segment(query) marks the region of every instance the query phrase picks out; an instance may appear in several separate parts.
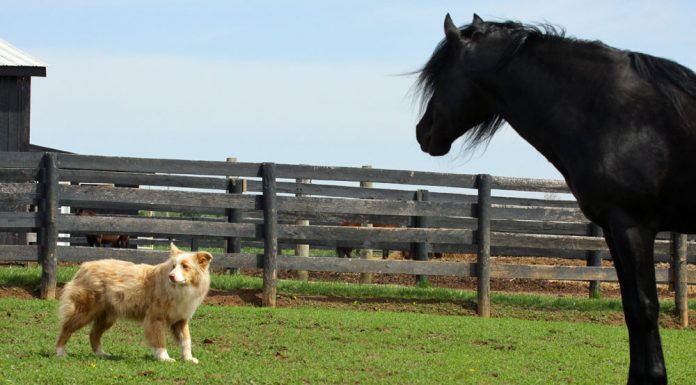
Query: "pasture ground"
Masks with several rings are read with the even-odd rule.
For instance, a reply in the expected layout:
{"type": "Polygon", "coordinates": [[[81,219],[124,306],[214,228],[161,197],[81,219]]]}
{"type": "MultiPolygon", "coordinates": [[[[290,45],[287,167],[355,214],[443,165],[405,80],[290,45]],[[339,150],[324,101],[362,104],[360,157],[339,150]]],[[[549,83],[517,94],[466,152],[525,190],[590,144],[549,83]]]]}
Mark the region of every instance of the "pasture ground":
{"type": "MultiPolygon", "coordinates": [[[[442,288],[420,288],[378,285],[351,285],[335,283],[280,281],[279,309],[258,308],[260,279],[246,276],[214,276],[211,295],[192,320],[193,350],[202,363],[197,366],[180,362],[166,364],[153,361],[144,344],[140,325],[122,321],[104,336],[105,348],[115,356],[108,359],[98,359],[90,354],[86,328],[76,334],[68,346],[71,356],[64,360],[51,356],[57,330],[56,301],[43,301],[33,298],[39,275],[39,269],[2,267],[0,271],[0,365],[0,384],[109,384],[114,383],[137,384],[146,382],[168,384],[598,384],[612,384],[625,382],[627,363],[627,338],[618,299],[589,300],[572,296],[550,296],[495,293],[492,299],[494,319],[482,319],[474,316],[475,292],[442,288]]],[[[680,331],[671,320],[671,302],[664,301],[662,315],[662,333],[671,384],[696,384],[696,367],[692,364],[696,345],[696,327],[680,331]]],[[[75,271],[75,267],[59,268],[59,281],[66,282],[75,271]]],[[[170,354],[175,357],[180,353],[177,347],[170,346],[170,354]]],[[[696,312],[691,311],[692,320],[696,320],[696,312]]]]}

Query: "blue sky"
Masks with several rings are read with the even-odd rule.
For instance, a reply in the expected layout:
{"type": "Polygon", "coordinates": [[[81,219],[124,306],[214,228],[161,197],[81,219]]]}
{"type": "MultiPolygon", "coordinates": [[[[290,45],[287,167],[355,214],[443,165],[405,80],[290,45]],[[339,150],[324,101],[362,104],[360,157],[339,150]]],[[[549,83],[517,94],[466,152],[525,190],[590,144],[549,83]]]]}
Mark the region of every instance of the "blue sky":
{"type": "Polygon", "coordinates": [[[415,77],[403,75],[418,69],[427,59],[442,36],[442,20],[449,11],[458,25],[467,24],[475,11],[485,19],[513,19],[527,22],[546,21],[565,27],[568,35],[673,59],[695,70],[696,66],[696,34],[692,33],[696,6],[686,1],[349,1],[212,1],[142,0],[136,1],[40,0],[3,1],[0,29],[1,37],[48,64],[48,77],[33,80],[32,143],[88,154],[214,160],[235,156],[242,161],[357,166],[369,164],[375,167],[527,177],[560,178],[548,162],[508,128],[499,133],[487,149],[470,155],[455,144],[452,155],[435,159],[421,152],[414,137],[419,112],[409,93],[415,77]]]}

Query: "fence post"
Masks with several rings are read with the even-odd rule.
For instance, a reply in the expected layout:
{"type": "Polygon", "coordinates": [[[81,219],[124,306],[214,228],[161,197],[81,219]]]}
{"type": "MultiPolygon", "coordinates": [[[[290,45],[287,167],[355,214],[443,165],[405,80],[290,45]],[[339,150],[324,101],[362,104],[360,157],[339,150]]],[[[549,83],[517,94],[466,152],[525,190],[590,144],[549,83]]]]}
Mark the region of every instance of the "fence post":
{"type": "MultiPolygon", "coordinates": [[[[602,259],[602,253],[598,250],[592,250],[587,252],[587,266],[597,267],[601,267],[602,259]]],[[[589,281],[589,298],[597,299],[601,298],[601,281],[597,280],[589,281]]],[[[603,234],[602,228],[594,223],[590,223],[588,226],[588,235],[594,237],[601,237],[603,234]]]]}
{"type": "MultiPolygon", "coordinates": [[[[309,257],[309,244],[296,244],[295,247],[295,255],[298,256],[309,257]]],[[[308,271],[304,270],[296,270],[295,273],[295,279],[302,281],[308,281],[308,271]]],[[[295,223],[296,225],[309,226],[309,220],[301,219],[297,219],[295,223]]],[[[300,179],[296,179],[296,183],[308,184],[312,182],[311,179],[300,179]]],[[[308,196],[308,194],[302,193],[297,193],[296,196],[299,197],[308,196]]]]}
{"type": "Polygon", "coordinates": [[[263,193],[264,233],[263,280],[262,306],[267,307],[275,307],[276,303],[277,258],[278,246],[278,241],[277,226],[278,216],[276,202],[276,192],[275,165],[272,163],[262,163],[262,183],[263,193]]]}
{"type": "MultiPolygon", "coordinates": [[[[428,250],[429,246],[427,242],[418,242],[414,248],[413,259],[417,261],[428,261],[428,250]]],[[[429,218],[426,216],[416,216],[414,219],[414,228],[429,228],[429,218]]],[[[429,199],[429,194],[428,190],[420,189],[416,191],[416,201],[421,202],[427,202],[429,199]]],[[[416,285],[427,285],[429,281],[428,277],[424,275],[416,275],[416,285]]]]}
{"type": "Polygon", "coordinates": [[[686,234],[671,233],[672,243],[672,270],[673,274],[672,278],[675,292],[675,308],[682,327],[687,327],[689,323],[688,316],[688,297],[687,274],[687,251],[688,239],[686,234]]]}
{"type": "MultiPolygon", "coordinates": [[[[360,281],[359,279],[360,284],[368,284],[372,283],[372,273],[361,273],[360,276],[360,281]]],[[[360,249],[360,258],[365,259],[373,259],[373,249],[360,249]]],[[[367,181],[360,181],[360,188],[373,188],[373,182],[367,181]]],[[[361,167],[364,169],[370,169],[373,167],[369,165],[365,165],[361,167]]],[[[362,224],[362,227],[373,227],[373,224],[362,224]]]]}
{"type": "Polygon", "coordinates": [[[478,252],[477,261],[477,312],[480,317],[490,317],[490,261],[491,203],[491,176],[486,174],[480,174],[477,179],[478,195],[477,216],[478,220],[477,235],[478,252]]]}
{"type": "Polygon", "coordinates": [[[58,237],[57,223],[58,207],[58,180],[57,157],[57,153],[45,153],[43,160],[43,170],[42,181],[44,185],[42,209],[44,216],[44,222],[42,228],[40,261],[42,268],[42,273],[40,287],[40,296],[44,299],[56,299],[57,271],[57,260],[56,253],[58,237]]]}
{"type": "MultiPolygon", "coordinates": [[[[226,192],[232,194],[243,194],[246,190],[246,179],[241,179],[235,176],[228,176],[227,179],[228,182],[226,192]]],[[[241,239],[238,237],[227,237],[225,240],[225,253],[237,254],[241,253],[241,239]]],[[[225,210],[225,216],[228,223],[241,223],[243,214],[241,209],[230,208],[225,210]]],[[[224,271],[230,274],[240,274],[240,268],[229,268],[224,271]]],[[[228,162],[237,162],[237,158],[233,157],[229,157],[225,160],[228,162]]]]}
{"type": "MultiPolygon", "coordinates": [[[[199,249],[199,240],[197,236],[193,235],[192,236],[190,242],[190,248],[192,252],[194,251],[198,251],[199,249]]],[[[193,221],[197,221],[197,218],[193,217],[195,218],[192,218],[193,221]]]]}

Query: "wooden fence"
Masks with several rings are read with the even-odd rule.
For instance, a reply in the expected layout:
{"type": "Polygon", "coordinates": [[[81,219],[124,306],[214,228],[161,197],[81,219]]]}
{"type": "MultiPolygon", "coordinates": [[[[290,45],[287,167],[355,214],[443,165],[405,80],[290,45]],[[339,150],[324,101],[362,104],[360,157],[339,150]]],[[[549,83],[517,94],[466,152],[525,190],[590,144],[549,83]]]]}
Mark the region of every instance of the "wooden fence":
{"type": "MultiPolygon", "coordinates": [[[[152,250],[95,248],[59,245],[61,241],[78,239],[85,234],[105,233],[192,241],[194,248],[204,245],[223,247],[224,253],[215,253],[214,268],[260,268],[264,269],[263,304],[274,306],[276,270],[351,272],[478,277],[479,315],[489,315],[490,278],[521,278],[590,281],[595,295],[601,281],[617,281],[613,268],[601,266],[601,260],[608,258],[608,250],[600,230],[585,219],[574,201],[533,198],[501,197],[500,191],[568,193],[563,181],[362,168],[110,157],[47,153],[0,153],[0,159],[0,206],[0,232],[38,232],[38,245],[0,245],[0,261],[39,261],[43,269],[41,291],[43,298],[54,298],[56,261],[78,262],[104,257],[151,263],[161,262],[165,253],[152,250]],[[279,255],[278,248],[307,244],[312,247],[407,250],[414,252],[413,260],[383,260],[279,255]],[[495,256],[547,256],[587,260],[587,266],[555,266],[490,263],[490,257],[495,256]],[[61,205],[75,208],[133,210],[141,215],[114,215],[80,216],[58,213],[61,205]],[[427,261],[431,252],[453,252],[477,254],[476,263],[427,261]],[[263,245],[263,255],[241,253],[244,245],[263,245]],[[175,213],[176,217],[142,216],[143,211],[175,213]],[[358,182],[374,182],[379,188],[359,187],[358,182]],[[368,227],[367,224],[393,224],[400,227],[368,227]],[[345,222],[366,224],[360,227],[340,225],[345,222]],[[59,238],[59,234],[70,234],[70,238],[59,238]]],[[[656,247],[657,262],[671,263],[671,268],[656,268],[657,282],[674,284],[678,308],[685,309],[687,284],[696,284],[696,272],[687,270],[687,264],[696,262],[692,241],[681,235],[660,234],[656,247]]],[[[158,241],[137,239],[137,243],[158,241]]]]}

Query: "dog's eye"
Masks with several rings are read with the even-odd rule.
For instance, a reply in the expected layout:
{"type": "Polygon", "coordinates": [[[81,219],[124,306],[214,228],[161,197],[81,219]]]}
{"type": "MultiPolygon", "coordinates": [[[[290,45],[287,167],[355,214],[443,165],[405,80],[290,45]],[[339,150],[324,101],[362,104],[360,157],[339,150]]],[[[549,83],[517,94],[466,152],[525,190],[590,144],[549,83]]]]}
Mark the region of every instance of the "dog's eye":
{"type": "Polygon", "coordinates": [[[185,264],[181,266],[184,267],[182,268],[186,270],[189,269],[189,266],[185,264]]]}

